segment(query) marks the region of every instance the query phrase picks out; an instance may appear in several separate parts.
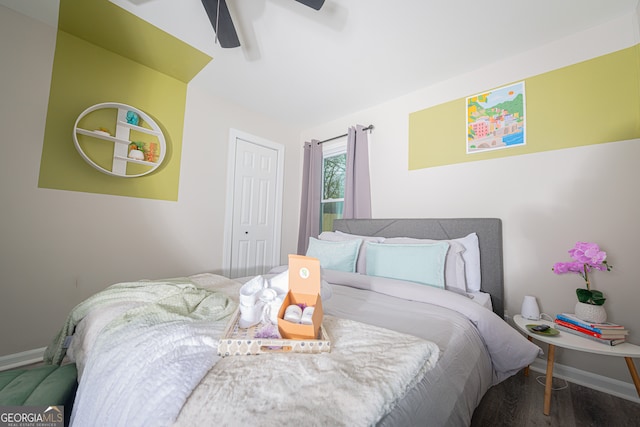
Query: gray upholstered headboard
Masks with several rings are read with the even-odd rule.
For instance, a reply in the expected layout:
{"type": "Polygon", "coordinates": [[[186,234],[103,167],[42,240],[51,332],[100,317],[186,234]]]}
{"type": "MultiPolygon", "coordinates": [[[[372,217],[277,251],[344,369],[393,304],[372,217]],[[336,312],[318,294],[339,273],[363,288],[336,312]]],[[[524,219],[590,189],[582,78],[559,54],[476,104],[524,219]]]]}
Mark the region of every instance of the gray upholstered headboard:
{"type": "Polygon", "coordinates": [[[501,219],[489,218],[469,218],[427,219],[415,218],[417,219],[343,219],[334,221],[334,229],[340,231],[348,233],[369,236],[394,237],[406,237],[436,239],[450,239],[464,237],[470,233],[475,232],[478,236],[480,249],[481,275],[481,286],[483,291],[490,294],[494,312],[503,319],[504,311],[504,286],[503,263],[502,224],[501,219]]]}

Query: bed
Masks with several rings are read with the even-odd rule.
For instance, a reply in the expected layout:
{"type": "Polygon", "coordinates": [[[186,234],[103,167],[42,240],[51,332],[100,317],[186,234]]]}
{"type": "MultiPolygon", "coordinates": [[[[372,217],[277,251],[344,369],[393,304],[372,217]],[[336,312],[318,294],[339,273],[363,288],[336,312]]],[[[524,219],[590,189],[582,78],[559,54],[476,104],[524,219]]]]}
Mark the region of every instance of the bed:
{"type": "MultiPolygon", "coordinates": [[[[488,389],[531,363],[541,351],[502,320],[503,306],[502,242],[500,219],[475,219],[398,219],[336,220],[335,231],[310,244],[310,253],[325,245],[333,256],[356,239],[359,246],[351,271],[327,268],[323,270],[324,327],[331,339],[331,352],[308,354],[276,352],[268,355],[219,357],[216,353],[217,343],[237,307],[239,289],[252,278],[230,279],[210,273],[163,281],[142,281],[113,285],[75,308],[45,354],[48,363],[74,362],[78,365],[79,385],[71,425],[266,425],[364,425],[397,426],[406,425],[469,426],[473,412],[488,389]],[[454,247],[460,247],[473,234],[479,253],[477,277],[472,278],[474,289],[450,287],[467,248],[463,248],[452,263],[454,247]],[[399,277],[412,268],[396,268],[415,254],[433,253],[438,262],[426,274],[435,268],[438,287],[399,277]],[[391,252],[402,257],[388,262],[391,252]]],[[[263,276],[267,285],[287,275],[284,265],[263,276]]]]}

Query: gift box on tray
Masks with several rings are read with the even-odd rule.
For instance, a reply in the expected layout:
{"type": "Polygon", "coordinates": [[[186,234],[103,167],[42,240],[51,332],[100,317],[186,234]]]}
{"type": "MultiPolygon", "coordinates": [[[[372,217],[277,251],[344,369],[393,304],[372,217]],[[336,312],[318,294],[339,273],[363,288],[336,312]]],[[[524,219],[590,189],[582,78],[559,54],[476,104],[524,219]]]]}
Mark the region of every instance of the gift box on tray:
{"type": "Polygon", "coordinates": [[[240,355],[256,355],[270,353],[281,353],[285,352],[306,353],[318,353],[331,351],[331,343],[329,337],[324,328],[321,325],[316,339],[306,339],[262,338],[262,334],[265,326],[261,323],[248,328],[240,328],[238,324],[240,317],[240,311],[237,309],[218,343],[218,353],[221,357],[240,355]]]}
{"type": "Polygon", "coordinates": [[[289,290],[280,308],[278,315],[278,329],[283,338],[296,340],[317,339],[323,317],[323,311],[320,293],[321,289],[321,274],[320,261],[316,258],[298,255],[289,255],[289,290]],[[297,305],[303,307],[313,307],[310,325],[287,320],[285,314],[287,308],[291,305],[297,305]]]}

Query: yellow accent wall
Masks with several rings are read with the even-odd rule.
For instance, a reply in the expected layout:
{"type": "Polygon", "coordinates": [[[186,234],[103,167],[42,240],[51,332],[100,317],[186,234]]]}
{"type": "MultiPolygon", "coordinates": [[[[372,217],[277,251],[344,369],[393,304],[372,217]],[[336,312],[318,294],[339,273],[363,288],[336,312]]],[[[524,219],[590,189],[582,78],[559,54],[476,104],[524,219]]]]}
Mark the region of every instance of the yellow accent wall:
{"type": "Polygon", "coordinates": [[[66,190],[176,201],[178,197],[180,166],[187,83],[211,58],[105,0],[82,1],[78,0],[61,0],[59,29],[57,36],[38,187],[66,190]],[[84,161],[75,148],[73,141],[73,126],[78,116],[88,107],[102,102],[114,102],[130,105],[143,111],[153,118],[163,130],[167,144],[167,154],[162,165],[155,171],[146,176],[133,178],[115,177],[100,172],[84,161]],[[136,48],[127,49],[130,44],[136,48]]]}
{"type": "Polygon", "coordinates": [[[106,0],[61,0],[58,29],[77,36],[91,43],[116,53],[183,82],[187,83],[205,66],[211,61],[211,57],[193,48],[176,38],[121,8],[106,0]]]}
{"type": "Polygon", "coordinates": [[[640,138],[640,44],[632,47],[586,61],[525,79],[526,107],[526,145],[480,153],[466,154],[466,98],[458,99],[410,114],[409,119],[409,170],[504,157],[636,138],[640,138]]]}

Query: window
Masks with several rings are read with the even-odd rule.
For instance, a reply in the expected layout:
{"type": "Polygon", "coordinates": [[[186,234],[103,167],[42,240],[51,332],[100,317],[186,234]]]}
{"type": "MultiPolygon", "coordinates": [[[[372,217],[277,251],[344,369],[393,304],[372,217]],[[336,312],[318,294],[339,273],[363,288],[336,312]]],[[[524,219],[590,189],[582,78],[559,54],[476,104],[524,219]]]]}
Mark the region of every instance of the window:
{"type": "Polygon", "coordinates": [[[346,169],[346,136],[337,141],[330,144],[323,144],[322,193],[322,198],[320,208],[320,231],[333,231],[333,220],[342,218],[343,212],[346,169]]]}

